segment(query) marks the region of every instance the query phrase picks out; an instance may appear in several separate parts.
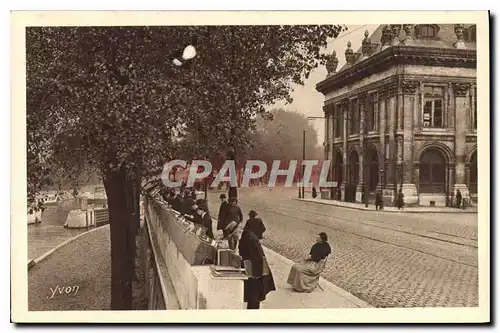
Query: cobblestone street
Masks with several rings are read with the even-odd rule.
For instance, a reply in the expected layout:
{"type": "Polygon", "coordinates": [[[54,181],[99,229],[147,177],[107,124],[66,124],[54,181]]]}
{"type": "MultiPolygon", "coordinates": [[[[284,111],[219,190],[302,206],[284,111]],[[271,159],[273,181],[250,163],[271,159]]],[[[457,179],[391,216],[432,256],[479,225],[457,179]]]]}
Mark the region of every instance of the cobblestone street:
{"type": "MultiPolygon", "coordinates": [[[[292,200],[298,192],[295,188],[253,189],[244,188],[239,191],[239,203],[247,220],[249,209],[255,209],[267,227],[263,244],[291,260],[297,261],[306,257],[315,240],[316,234],[322,231],[327,233],[333,250],[323,276],[334,284],[376,307],[443,307],[478,306],[478,298],[477,214],[440,214],[393,213],[362,211],[292,200]]],[[[218,193],[209,193],[210,212],[216,217],[219,204],[218,193]]]]}

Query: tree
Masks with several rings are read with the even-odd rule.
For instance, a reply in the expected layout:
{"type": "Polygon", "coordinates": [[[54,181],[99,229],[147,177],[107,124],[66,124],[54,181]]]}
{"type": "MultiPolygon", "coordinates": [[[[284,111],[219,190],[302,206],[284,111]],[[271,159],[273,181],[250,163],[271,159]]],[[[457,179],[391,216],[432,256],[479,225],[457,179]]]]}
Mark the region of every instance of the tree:
{"type": "Polygon", "coordinates": [[[264,161],[270,169],[274,160],[281,160],[285,168],[290,160],[297,160],[301,164],[302,156],[302,131],[306,129],[306,159],[321,159],[320,156],[321,151],[318,147],[317,133],[315,129],[305,116],[297,112],[282,110],[284,109],[274,109],[270,111],[273,120],[269,120],[258,117],[256,124],[257,129],[253,132],[252,140],[253,146],[246,155],[248,159],[255,159],[264,161]]]}
{"type": "Polygon", "coordinates": [[[225,149],[230,157],[235,157],[235,148],[243,146],[246,135],[239,135],[250,128],[257,114],[266,114],[263,106],[279,99],[290,99],[290,87],[292,83],[301,83],[311,70],[326,61],[327,56],[320,53],[329,38],[336,37],[341,30],[341,26],[214,26],[170,27],[35,27],[26,29],[28,154],[28,192],[35,193],[40,187],[41,177],[50,163],[71,171],[76,166],[86,165],[98,171],[103,179],[108,199],[111,233],[112,286],[111,309],[132,309],[132,283],[134,270],[135,232],[138,225],[138,203],[141,180],[161,170],[163,163],[170,159],[184,157],[179,154],[179,140],[195,130],[202,139],[197,142],[207,152],[225,149]],[[198,50],[199,60],[190,71],[172,66],[169,56],[192,42],[198,50]]]}

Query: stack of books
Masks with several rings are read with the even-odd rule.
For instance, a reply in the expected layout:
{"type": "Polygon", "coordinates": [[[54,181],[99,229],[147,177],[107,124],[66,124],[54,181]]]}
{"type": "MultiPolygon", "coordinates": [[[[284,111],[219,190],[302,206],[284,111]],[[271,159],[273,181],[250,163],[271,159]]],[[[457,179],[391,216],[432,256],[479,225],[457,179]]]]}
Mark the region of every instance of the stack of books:
{"type": "Polygon", "coordinates": [[[244,279],[246,278],[245,269],[232,267],[233,266],[218,266],[212,265],[210,266],[212,275],[214,278],[231,279],[244,279]]]}

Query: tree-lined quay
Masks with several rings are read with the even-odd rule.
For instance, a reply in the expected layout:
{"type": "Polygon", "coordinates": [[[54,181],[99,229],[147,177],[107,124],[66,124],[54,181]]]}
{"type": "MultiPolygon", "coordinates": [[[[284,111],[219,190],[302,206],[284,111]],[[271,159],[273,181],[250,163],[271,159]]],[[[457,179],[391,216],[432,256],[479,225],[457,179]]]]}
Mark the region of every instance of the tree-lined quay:
{"type": "MultiPolygon", "coordinates": [[[[343,28],[337,25],[321,26],[271,26],[65,27],[31,27],[26,29],[26,47],[28,196],[33,201],[37,192],[47,184],[48,174],[77,176],[90,170],[100,173],[105,185],[109,208],[111,247],[111,309],[116,310],[132,309],[132,285],[136,247],[134,236],[139,225],[139,195],[143,181],[160,173],[165,162],[174,158],[200,159],[212,156],[237,161],[249,145],[257,115],[269,120],[270,116],[265,107],[279,100],[290,100],[292,84],[302,85],[313,69],[326,64],[330,56],[322,52],[328,41],[337,36],[343,28]],[[197,55],[193,58],[182,56],[186,46],[194,48],[197,55]]],[[[234,186],[228,194],[235,196],[237,192],[234,186]]]]}

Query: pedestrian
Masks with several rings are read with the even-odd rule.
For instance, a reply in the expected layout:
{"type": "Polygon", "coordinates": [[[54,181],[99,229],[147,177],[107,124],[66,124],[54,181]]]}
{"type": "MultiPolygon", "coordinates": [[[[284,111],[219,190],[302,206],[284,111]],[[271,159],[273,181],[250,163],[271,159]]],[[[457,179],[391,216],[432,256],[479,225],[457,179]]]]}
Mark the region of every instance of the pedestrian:
{"type": "Polygon", "coordinates": [[[192,200],[191,198],[187,198],[185,201],[184,206],[184,210],[183,215],[190,221],[196,224],[201,224],[201,220],[198,218],[197,209],[197,205],[196,201],[192,200]]]}
{"type": "Polygon", "coordinates": [[[228,219],[228,213],[230,205],[227,200],[226,196],[223,192],[219,197],[221,202],[219,209],[218,217],[217,222],[217,230],[222,230],[223,232],[229,222],[228,219]]]}
{"type": "Polygon", "coordinates": [[[230,205],[228,209],[228,221],[236,221],[239,225],[243,220],[243,214],[239,206],[238,205],[238,200],[235,198],[230,198],[229,201],[230,205]]]}
{"type": "Polygon", "coordinates": [[[382,209],[382,195],[380,191],[377,191],[376,194],[375,202],[376,210],[382,209]]]}
{"type": "Polygon", "coordinates": [[[261,219],[256,217],[258,213],[254,210],[249,211],[249,217],[250,217],[247,221],[245,225],[244,230],[249,230],[253,232],[257,237],[259,240],[264,238],[263,237],[263,233],[267,230],[266,229],[261,219]]]}
{"type": "Polygon", "coordinates": [[[317,195],[317,191],[314,185],[313,184],[312,191],[312,195],[313,199],[316,199],[317,195]]]}
{"type": "Polygon", "coordinates": [[[205,200],[198,200],[197,202],[197,206],[196,210],[197,214],[199,217],[198,221],[205,230],[206,228],[206,236],[212,239],[214,239],[214,237],[212,225],[212,220],[208,212],[208,207],[205,200]]]}
{"type": "Polygon", "coordinates": [[[458,189],[457,188],[456,195],[456,207],[459,208],[461,207],[462,199],[462,195],[460,190],[458,189]]]}
{"type": "Polygon", "coordinates": [[[404,195],[402,191],[402,189],[401,187],[397,196],[397,204],[398,210],[403,209],[404,207],[404,195]]]}
{"type": "MultiPolygon", "coordinates": [[[[244,281],[244,300],[247,304],[247,309],[260,309],[260,303],[265,300],[268,293],[277,289],[263,249],[257,236],[251,230],[243,230],[241,236],[238,247],[239,253],[242,259],[243,266],[247,272],[248,279],[244,281]]],[[[235,232],[238,232],[236,227],[235,232]]]]}

